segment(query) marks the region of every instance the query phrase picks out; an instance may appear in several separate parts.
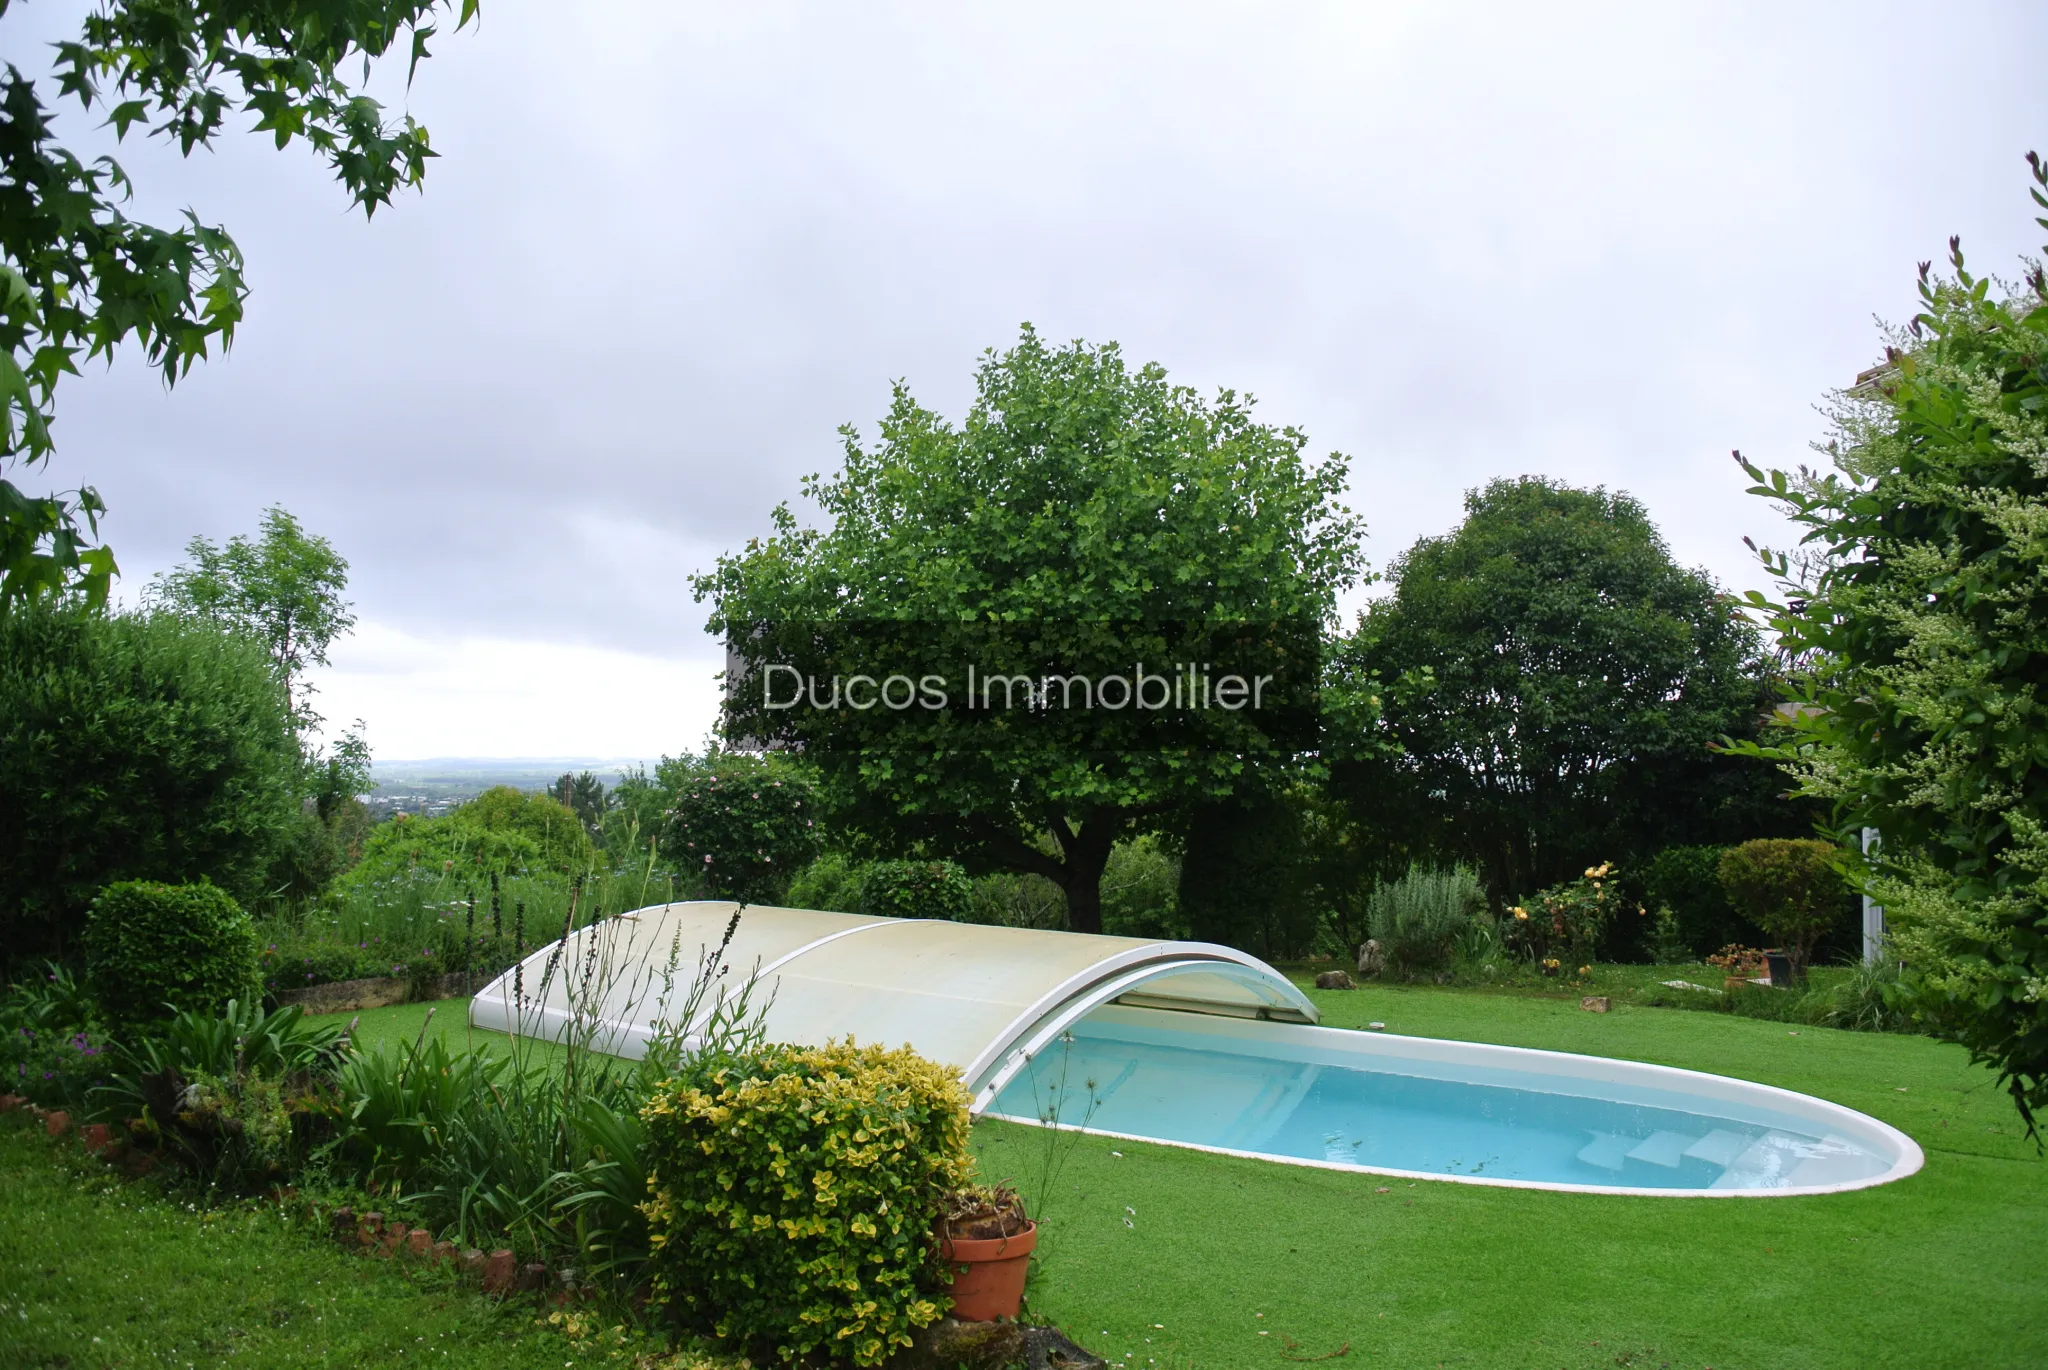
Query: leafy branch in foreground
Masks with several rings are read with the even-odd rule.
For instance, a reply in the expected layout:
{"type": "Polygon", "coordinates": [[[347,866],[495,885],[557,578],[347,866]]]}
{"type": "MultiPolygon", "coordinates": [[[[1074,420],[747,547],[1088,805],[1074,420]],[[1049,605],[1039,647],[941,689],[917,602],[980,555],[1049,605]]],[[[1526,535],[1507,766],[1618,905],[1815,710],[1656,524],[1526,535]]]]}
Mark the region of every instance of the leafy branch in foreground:
{"type": "MultiPolygon", "coordinates": [[[[1793,693],[1792,740],[1781,747],[1732,746],[1778,760],[1808,794],[1831,800],[1845,861],[1854,861],[1852,838],[1864,826],[1881,830],[1883,846],[1863,876],[1891,919],[1897,951],[1910,965],[1915,1010],[1928,1026],[1997,1068],[2029,1126],[2048,1099],[2048,704],[2039,687],[2048,657],[2048,276],[2033,262],[2023,286],[2006,287],[1970,272],[1953,238],[1950,277],[1920,265],[1921,313],[1888,339],[1887,362],[1837,398],[1832,473],[1765,471],[1737,455],[1757,494],[1781,505],[1821,555],[1800,568],[1784,553],[1760,553],[1787,593],[1782,603],[1750,594],[1790,652],[1811,665],[1793,693]]],[[[2035,205],[2048,212],[2048,165],[2029,153],[2035,205]]]]}
{"type": "MultiPolygon", "coordinates": [[[[132,338],[170,386],[196,362],[231,344],[247,293],[240,251],[225,230],[186,212],[184,224],[168,229],[129,218],[119,206],[133,196],[130,177],[110,156],[84,161],[59,144],[35,81],[9,62],[0,73],[0,473],[48,460],[59,379],[132,338]]],[[[104,0],[84,19],[78,39],[57,44],[54,77],[60,95],[102,112],[119,140],[138,126],[175,144],[182,156],[210,144],[231,112],[248,112],[281,149],[298,137],[322,156],[367,216],[401,187],[421,185],[430,151],[427,130],[407,115],[392,122],[381,105],[337,73],[346,61],[361,58],[365,84],[372,64],[402,44],[409,54],[408,82],[436,30],[431,20],[458,0],[104,0]]],[[[95,545],[102,503],[91,487],[35,498],[0,478],[0,616],[16,602],[74,587],[103,604],[116,568],[110,549],[95,545]]],[[[459,0],[458,29],[474,20],[480,0],[459,0]]]]}

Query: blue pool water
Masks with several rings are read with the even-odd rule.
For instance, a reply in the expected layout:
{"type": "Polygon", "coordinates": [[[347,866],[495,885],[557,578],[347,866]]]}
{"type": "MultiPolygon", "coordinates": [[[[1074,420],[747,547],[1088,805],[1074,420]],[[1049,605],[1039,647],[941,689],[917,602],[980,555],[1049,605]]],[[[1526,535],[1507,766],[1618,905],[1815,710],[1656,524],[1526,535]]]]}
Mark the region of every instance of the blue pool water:
{"type": "Polygon", "coordinates": [[[1745,1108],[1741,1118],[1721,1116],[1711,1101],[1663,1089],[1617,1088],[1618,1099],[1555,1092],[1557,1079],[1507,1070],[1478,1071],[1486,1080],[1435,1078],[1443,1070],[1384,1059],[1370,1069],[1217,1050],[1199,1044],[1139,1039],[1084,1021],[1029,1063],[997,1096],[992,1113],[1130,1136],[1362,1168],[1540,1183],[1671,1190],[1769,1189],[1850,1183],[1885,1173],[1891,1160],[1795,1115],[1745,1108]]]}

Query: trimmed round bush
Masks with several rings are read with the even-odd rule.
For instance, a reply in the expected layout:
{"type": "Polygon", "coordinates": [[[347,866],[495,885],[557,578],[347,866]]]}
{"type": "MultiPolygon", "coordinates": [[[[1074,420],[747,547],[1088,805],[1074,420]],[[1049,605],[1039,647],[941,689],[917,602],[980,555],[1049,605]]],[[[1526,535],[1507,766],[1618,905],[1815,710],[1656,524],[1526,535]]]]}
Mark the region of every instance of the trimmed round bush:
{"type": "Polygon", "coordinates": [[[1783,946],[1790,955],[1795,974],[1803,977],[1815,945],[1838,916],[1848,896],[1848,888],[1837,869],[1837,851],[1831,844],[1813,839],[1757,839],[1732,848],[1723,854],[1718,867],[1720,880],[1731,904],[1783,946]]]}
{"type": "Polygon", "coordinates": [[[930,1284],[941,1199],[970,1180],[968,1096],[958,1074],[902,1048],[857,1047],[849,1042],[818,1048],[770,1046],[740,1056],[693,1061],[643,1108],[652,1199],[647,1203],[654,1293],[682,1325],[790,1363],[878,1366],[942,1314],[942,1300],[930,1284]]]}
{"type": "Polygon", "coordinates": [[[259,940],[251,919],[225,891],[208,883],[177,885],[132,880],[107,886],[92,904],[86,930],[87,965],[96,996],[109,1020],[123,1025],[160,1021],[182,1011],[219,1011],[231,998],[250,1003],[262,992],[259,940]]]}

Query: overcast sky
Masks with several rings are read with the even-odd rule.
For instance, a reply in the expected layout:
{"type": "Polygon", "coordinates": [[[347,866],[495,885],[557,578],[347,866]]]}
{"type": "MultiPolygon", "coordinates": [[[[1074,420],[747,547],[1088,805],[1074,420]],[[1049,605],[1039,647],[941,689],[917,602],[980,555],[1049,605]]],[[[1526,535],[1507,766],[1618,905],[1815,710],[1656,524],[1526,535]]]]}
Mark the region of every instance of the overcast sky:
{"type": "MultiPolygon", "coordinates": [[[[168,392],[132,355],[59,391],[58,455],[37,483],[98,486],[131,594],[196,534],[225,538],[280,502],[347,555],[361,624],[319,680],[330,719],[364,718],[377,756],[650,756],[697,746],[713,719],[716,654],[684,578],[760,532],[803,474],[837,465],[837,424],[874,428],[894,377],[953,417],[965,409],[977,355],[1031,321],[1051,339],[1115,340],[1191,385],[1252,391],[1264,415],[1348,456],[1375,567],[1458,520],[1463,492],[1496,476],[1533,473],[1627,490],[1645,502],[1678,556],[1734,588],[1759,583],[1740,538],[1779,533],[1727,454],[1793,465],[1823,428],[1812,406],[1877,356],[1873,316],[1909,317],[1915,264],[1960,232],[1975,265],[2007,273],[2038,244],[2022,154],[2048,145],[2048,7],[2035,4],[1474,6],[687,4],[485,0],[481,28],[440,35],[411,92],[385,87],[433,132],[428,186],[364,223],[311,154],[238,133],[189,162],[133,142],[122,152],[149,216],[189,207],[236,234],[254,293],[234,350],[168,392]]],[[[47,71],[42,43],[75,28],[81,5],[35,0],[0,19],[0,56],[47,71]]],[[[71,105],[58,126],[81,150],[100,140],[71,105]]]]}

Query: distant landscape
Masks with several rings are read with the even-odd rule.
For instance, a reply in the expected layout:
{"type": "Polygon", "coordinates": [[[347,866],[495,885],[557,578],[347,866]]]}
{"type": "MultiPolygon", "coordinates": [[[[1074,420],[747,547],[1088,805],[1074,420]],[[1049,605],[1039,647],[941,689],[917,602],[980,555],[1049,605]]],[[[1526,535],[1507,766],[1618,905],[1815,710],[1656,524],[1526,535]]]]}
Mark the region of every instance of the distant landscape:
{"type": "Polygon", "coordinates": [[[419,815],[440,814],[494,786],[508,786],[524,791],[548,790],[565,773],[591,772],[609,788],[633,769],[653,766],[654,758],[602,758],[582,756],[493,758],[451,757],[374,762],[365,803],[378,820],[400,812],[419,815]]]}

